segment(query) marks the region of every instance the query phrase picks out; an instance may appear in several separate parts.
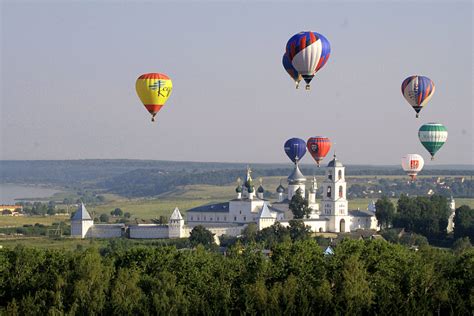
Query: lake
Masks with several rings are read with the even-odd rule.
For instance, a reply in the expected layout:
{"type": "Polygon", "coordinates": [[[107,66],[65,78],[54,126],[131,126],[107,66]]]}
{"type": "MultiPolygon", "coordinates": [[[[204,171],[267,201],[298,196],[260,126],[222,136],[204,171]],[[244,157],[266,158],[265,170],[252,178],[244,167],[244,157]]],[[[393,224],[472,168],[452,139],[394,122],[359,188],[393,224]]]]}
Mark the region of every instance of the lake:
{"type": "Polygon", "coordinates": [[[54,194],[61,191],[53,189],[37,186],[31,186],[12,184],[0,184],[0,204],[13,204],[21,199],[25,199],[38,198],[38,199],[51,197],[54,194]]]}

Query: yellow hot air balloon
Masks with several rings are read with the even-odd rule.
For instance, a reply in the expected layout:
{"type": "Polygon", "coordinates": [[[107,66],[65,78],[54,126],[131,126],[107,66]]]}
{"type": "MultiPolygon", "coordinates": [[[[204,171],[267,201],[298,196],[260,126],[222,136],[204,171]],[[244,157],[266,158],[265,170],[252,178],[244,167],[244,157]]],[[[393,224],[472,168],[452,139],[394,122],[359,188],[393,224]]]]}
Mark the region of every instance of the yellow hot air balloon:
{"type": "Polygon", "coordinates": [[[155,116],[165,104],[171,93],[172,89],[172,81],[167,75],[158,73],[148,73],[142,75],[137,79],[136,84],[136,90],[139,97],[142,102],[146,108],[152,116],[152,121],[155,121],[155,116]]]}

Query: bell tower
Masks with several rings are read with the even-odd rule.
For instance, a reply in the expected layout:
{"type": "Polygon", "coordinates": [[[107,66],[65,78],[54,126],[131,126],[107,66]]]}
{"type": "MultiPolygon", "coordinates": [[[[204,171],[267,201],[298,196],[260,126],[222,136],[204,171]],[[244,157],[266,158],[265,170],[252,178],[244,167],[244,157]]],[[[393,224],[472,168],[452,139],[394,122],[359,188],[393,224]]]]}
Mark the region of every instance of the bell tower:
{"type": "Polygon", "coordinates": [[[337,159],[335,154],[334,157],[329,163],[327,167],[325,179],[322,184],[322,189],[323,189],[321,202],[322,206],[321,215],[330,219],[329,227],[328,231],[343,232],[348,232],[350,225],[350,218],[348,215],[348,202],[346,196],[345,168],[341,162],[337,159]]]}

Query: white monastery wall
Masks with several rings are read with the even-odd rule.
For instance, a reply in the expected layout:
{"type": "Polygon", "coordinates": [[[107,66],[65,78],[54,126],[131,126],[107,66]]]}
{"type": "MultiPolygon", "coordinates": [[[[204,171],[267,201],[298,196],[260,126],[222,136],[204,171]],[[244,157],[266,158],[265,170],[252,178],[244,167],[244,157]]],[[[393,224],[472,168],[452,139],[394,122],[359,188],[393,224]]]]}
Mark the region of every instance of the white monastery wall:
{"type": "Polygon", "coordinates": [[[125,226],[124,224],[93,224],[88,230],[86,234],[86,237],[91,238],[113,238],[120,237],[123,235],[123,231],[125,226]]]}
{"type": "Polygon", "coordinates": [[[137,225],[129,226],[129,234],[130,238],[135,239],[151,239],[155,238],[157,239],[164,238],[168,238],[169,234],[169,229],[167,226],[152,224],[141,224],[137,225]]]}

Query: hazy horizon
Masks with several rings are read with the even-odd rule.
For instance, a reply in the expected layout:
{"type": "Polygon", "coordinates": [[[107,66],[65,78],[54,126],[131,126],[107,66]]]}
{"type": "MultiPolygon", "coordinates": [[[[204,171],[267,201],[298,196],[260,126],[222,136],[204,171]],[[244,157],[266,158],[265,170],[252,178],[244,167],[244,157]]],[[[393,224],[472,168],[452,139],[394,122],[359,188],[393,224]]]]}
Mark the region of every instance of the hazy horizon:
{"type": "MultiPolygon", "coordinates": [[[[422,154],[426,166],[473,165],[472,38],[472,2],[333,2],[155,2],[25,2],[1,1],[1,59],[0,160],[49,160],[128,159],[236,163],[289,163],[282,145],[290,137],[329,136],[338,157],[345,165],[399,165],[400,158],[407,153],[422,154]],[[280,63],[287,39],[302,29],[323,33],[331,43],[331,55],[327,64],[315,77],[310,91],[297,90],[280,63]],[[153,124],[136,94],[134,81],[141,73],[160,72],[168,74],[173,81],[173,93],[153,124]],[[400,92],[401,81],[413,74],[427,75],[437,86],[434,95],[418,119],[400,92]],[[444,123],[449,133],[448,140],[433,162],[418,140],[417,131],[422,124],[433,121],[444,123]]],[[[313,161],[308,152],[301,163],[309,164],[313,161]]],[[[323,163],[329,162],[333,149],[323,163]]]]}

